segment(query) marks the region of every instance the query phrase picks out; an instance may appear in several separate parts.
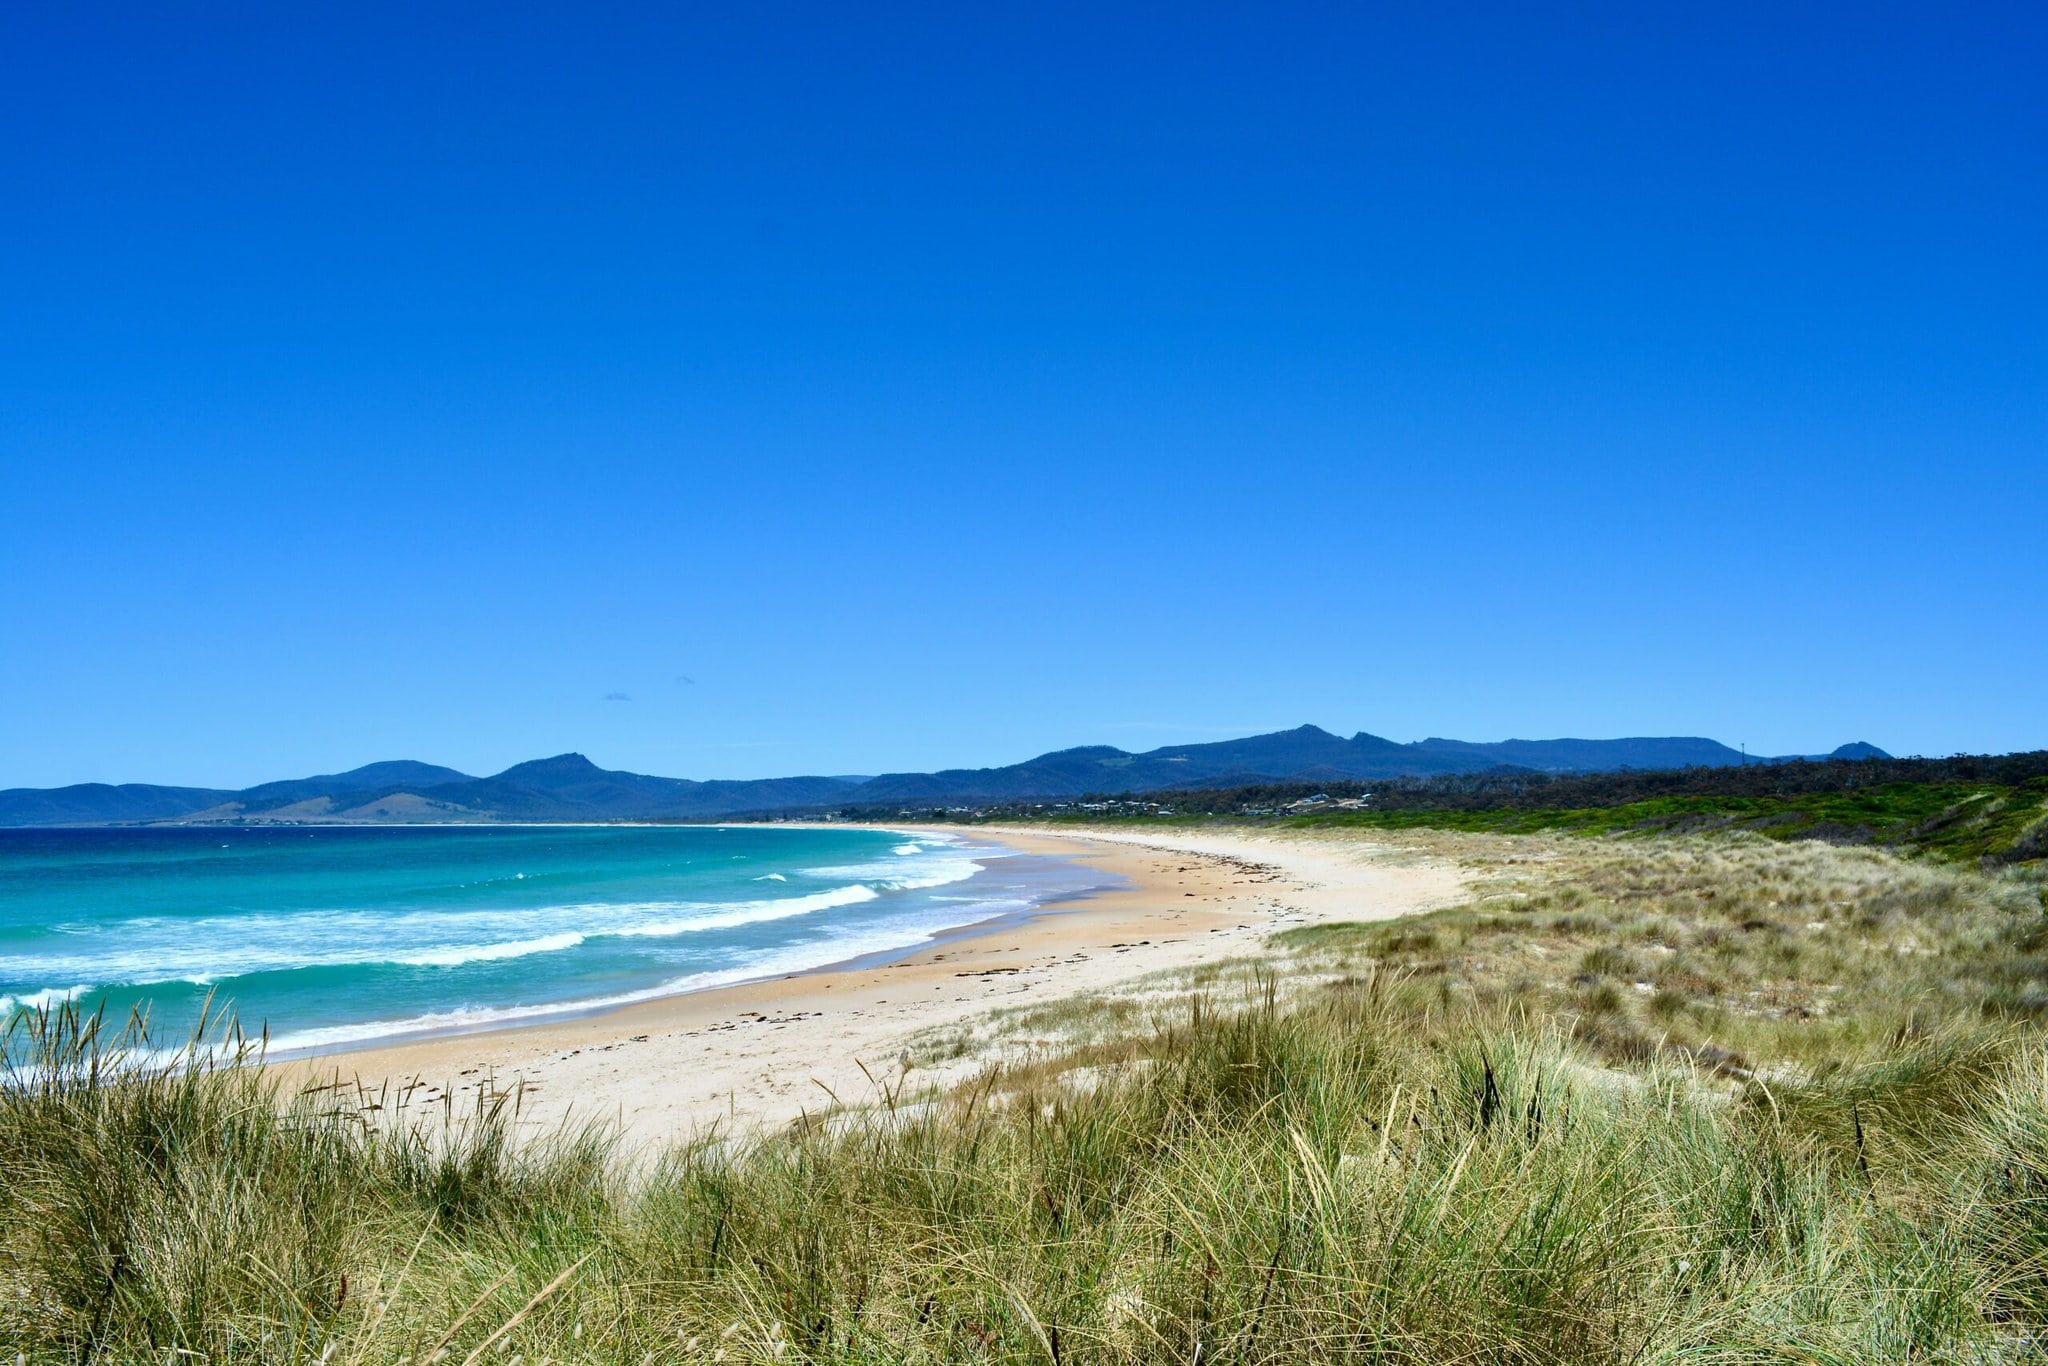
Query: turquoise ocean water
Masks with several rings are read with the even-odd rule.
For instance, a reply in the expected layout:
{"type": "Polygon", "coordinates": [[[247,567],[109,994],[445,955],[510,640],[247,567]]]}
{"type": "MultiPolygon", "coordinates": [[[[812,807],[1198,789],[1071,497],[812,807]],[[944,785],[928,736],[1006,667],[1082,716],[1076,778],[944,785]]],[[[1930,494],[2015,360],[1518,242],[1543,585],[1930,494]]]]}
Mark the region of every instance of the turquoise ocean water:
{"type": "Polygon", "coordinates": [[[1011,852],[984,840],[857,830],[746,827],[334,827],[0,830],[0,1018],[70,999],[117,1017],[146,1004],[158,1043],[181,1041],[209,993],[252,1033],[267,1026],[272,1055],[361,1044],[377,1039],[502,1025],[909,950],[945,930],[1101,889],[1114,879],[1078,864],[1011,852]]]}

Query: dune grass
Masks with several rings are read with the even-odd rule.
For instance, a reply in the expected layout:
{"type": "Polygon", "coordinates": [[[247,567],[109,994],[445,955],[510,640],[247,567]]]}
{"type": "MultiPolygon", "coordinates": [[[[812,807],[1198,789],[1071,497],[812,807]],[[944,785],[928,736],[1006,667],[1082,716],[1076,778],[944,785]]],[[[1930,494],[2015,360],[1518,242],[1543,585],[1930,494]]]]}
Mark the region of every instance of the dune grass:
{"type": "Polygon", "coordinates": [[[1269,959],[1072,1049],[989,1072],[967,1087],[760,1135],[711,1135],[642,1163],[590,1130],[513,1143],[514,1094],[488,1097],[475,1112],[364,1106],[337,1094],[281,1095],[270,1075],[203,1048],[143,1066],[137,1038],[61,1009],[16,1025],[0,1126],[0,1344],[32,1361],[577,1362],[1817,1362],[2038,1360],[2048,1348],[2048,1049],[2039,1021],[2044,905],[2039,883],[1869,853],[1741,840],[1612,845],[1491,839],[1458,846],[1489,873],[1474,904],[1399,923],[1319,927],[1281,937],[1269,959]]]}

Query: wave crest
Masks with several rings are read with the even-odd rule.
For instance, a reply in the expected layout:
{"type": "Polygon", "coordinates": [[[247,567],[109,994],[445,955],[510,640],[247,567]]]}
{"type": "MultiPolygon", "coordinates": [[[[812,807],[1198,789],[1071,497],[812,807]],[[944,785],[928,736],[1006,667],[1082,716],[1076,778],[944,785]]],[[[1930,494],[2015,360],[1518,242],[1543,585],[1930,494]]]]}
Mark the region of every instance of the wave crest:
{"type": "Polygon", "coordinates": [[[94,984],[79,984],[68,987],[53,987],[18,995],[0,995],[0,1018],[10,1016],[18,1011],[47,1010],[75,999],[95,989],[94,984]]]}
{"type": "MultiPolygon", "coordinates": [[[[744,927],[872,901],[907,884],[877,886],[855,882],[806,895],[735,902],[657,902],[570,904],[546,908],[547,918],[581,927],[465,943],[423,942],[357,947],[363,936],[380,928],[348,918],[317,931],[304,924],[274,924],[269,942],[252,942],[248,924],[241,924],[243,945],[236,951],[205,951],[187,944],[167,944],[116,956],[98,955],[90,965],[106,985],[140,988],[176,983],[208,985],[228,978],[301,969],[391,966],[446,969],[566,951],[595,940],[667,937],[744,927]],[[325,952],[305,947],[308,935],[321,932],[351,941],[349,948],[325,952]]],[[[59,978],[87,965],[81,958],[40,961],[0,959],[0,973],[59,978]]],[[[31,1009],[71,998],[52,988],[19,997],[0,997],[0,1015],[17,1002],[31,1009]]],[[[207,939],[186,926],[183,934],[199,943],[207,939]]],[[[81,985],[71,995],[94,988],[81,985]]]]}
{"type": "Polygon", "coordinates": [[[385,960],[408,966],[453,967],[471,963],[503,960],[573,948],[585,942],[586,936],[575,931],[526,939],[471,946],[456,946],[385,960]]]}

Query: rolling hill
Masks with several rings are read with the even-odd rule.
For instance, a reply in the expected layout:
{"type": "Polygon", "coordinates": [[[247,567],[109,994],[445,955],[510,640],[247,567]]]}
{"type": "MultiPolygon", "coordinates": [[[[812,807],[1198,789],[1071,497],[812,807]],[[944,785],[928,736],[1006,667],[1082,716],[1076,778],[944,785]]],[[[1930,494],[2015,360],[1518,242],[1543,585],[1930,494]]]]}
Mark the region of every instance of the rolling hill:
{"type": "MultiPolygon", "coordinates": [[[[1476,743],[1437,738],[1402,744],[1363,732],[1345,738],[1309,724],[1289,731],[1133,753],[1105,745],[1066,749],[1003,767],[855,776],[698,781],[602,769],[578,753],[528,761],[486,778],[416,761],[384,761],[341,773],[273,782],[241,790],[125,784],[0,790],[0,827],[161,823],[502,822],[624,820],[708,820],[743,814],[832,809],[843,804],[922,804],[1074,797],[1091,793],[1152,791],[1274,781],[1314,782],[1492,772],[1572,773],[1735,765],[1746,761],[1742,753],[1707,738],[1675,737],[1476,743]]],[[[1886,757],[1882,751],[1858,741],[1826,758],[1886,757]]]]}

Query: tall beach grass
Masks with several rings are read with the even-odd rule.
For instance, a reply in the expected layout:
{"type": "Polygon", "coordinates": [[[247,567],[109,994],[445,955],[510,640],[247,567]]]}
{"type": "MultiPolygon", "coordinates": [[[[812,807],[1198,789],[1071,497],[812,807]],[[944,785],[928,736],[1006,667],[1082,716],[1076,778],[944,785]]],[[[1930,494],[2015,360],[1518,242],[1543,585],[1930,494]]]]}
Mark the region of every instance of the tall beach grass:
{"type": "Polygon", "coordinates": [[[0,1116],[0,1344],[32,1361],[577,1362],[1819,1362],[2040,1360],[2048,1346],[2048,1048],[2034,1013],[2043,910],[2037,884],[1844,851],[1693,840],[1563,855],[1548,845],[1495,841],[1463,847],[1493,878],[1474,904],[1397,924],[1324,927],[1280,939],[1269,958],[1089,1041],[989,1070],[970,1085],[762,1133],[712,1133],[646,1161],[593,1129],[513,1142],[515,1094],[491,1094],[469,1112],[330,1091],[294,1094],[207,1041],[165,1060],[137,1034],[62,1008],[15,1022],[0,1116]]]}

